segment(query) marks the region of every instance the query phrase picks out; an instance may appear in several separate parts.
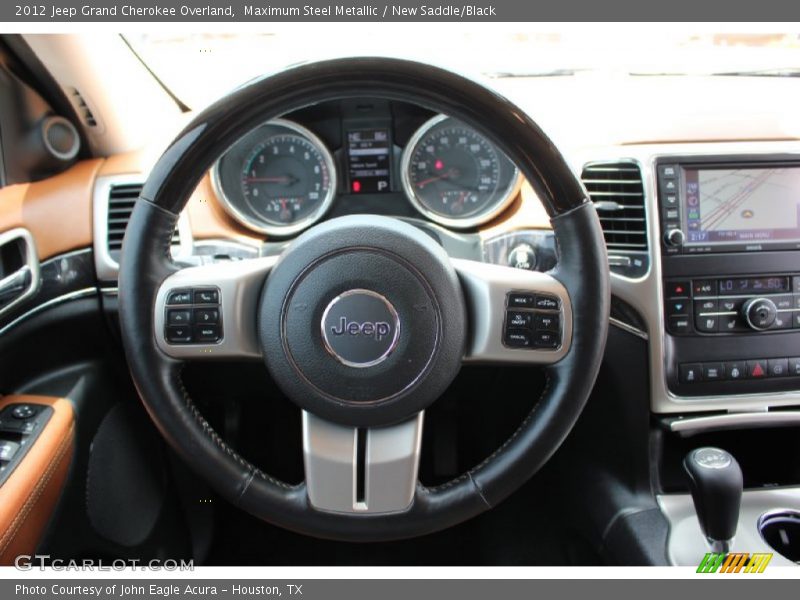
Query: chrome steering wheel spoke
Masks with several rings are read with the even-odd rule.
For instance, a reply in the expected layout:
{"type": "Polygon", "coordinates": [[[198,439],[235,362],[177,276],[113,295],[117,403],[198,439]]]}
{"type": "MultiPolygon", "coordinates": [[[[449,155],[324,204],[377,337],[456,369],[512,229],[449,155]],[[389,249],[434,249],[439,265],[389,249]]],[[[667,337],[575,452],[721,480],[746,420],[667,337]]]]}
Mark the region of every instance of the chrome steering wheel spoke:
{"type": "Polygon", "coordinates": [[[267,275],[277,261],[277,257],[272,256],[239,261],[221,262],[185,268],[167,277],[159,287],[154,306],[154,333],[159,349],[172,358],[185,359],[261,359],[262,354],[258,339],[256,322],[259,296],[267,275]]]}
{"type": "Polygon", "coordinates": [[[423,412],[399,424],[383,427],[357,428],[336,424],[303,410],[303,448],[306,483],[310,504],[319,511],[342,513],[384,513],[401,512],[412,504],[417,483],[422,436],[423,412]]]}

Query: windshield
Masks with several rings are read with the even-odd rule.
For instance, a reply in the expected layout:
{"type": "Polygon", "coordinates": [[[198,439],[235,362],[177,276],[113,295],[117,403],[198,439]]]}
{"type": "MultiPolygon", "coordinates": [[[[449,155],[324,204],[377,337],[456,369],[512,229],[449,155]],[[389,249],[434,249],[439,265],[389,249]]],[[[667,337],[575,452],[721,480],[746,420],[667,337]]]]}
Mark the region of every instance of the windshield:
{"type": "Polygon", "coordinates": [[[800,33],[688,33],[670,30],[672,24],[663,24],[657,29],[639,27],[609,32],[603,24],[570,32],[548,33],[485,27],[468,30],[421,24],[413,28],[393,29],[363,25],[355,29],[335,24],[320,26],[282,26],[280,31],[236,34],[129,34],[124,38],[152,71],[176,96],[193,109],[201,108],[248,80],[299,62],[340,56],[375,55],[401,57],[447,67],[465,73],[496,77],[576,76],[586,72],[609,71],[634,75],[751,75],[796,76],[800,71],[800,33]],[[331,28],[336,28],[336,36],[331,36],[331,28]]]}

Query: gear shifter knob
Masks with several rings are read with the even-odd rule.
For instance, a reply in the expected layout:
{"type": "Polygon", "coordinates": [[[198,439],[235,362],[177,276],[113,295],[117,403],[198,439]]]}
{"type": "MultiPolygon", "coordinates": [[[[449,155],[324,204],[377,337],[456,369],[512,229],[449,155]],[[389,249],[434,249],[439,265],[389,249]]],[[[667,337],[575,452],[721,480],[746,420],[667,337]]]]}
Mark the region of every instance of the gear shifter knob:
{"type": "Polygon", "coordinates": [[[715,552],[727,552],[730,548],[730,543],[736,532],[739,516],[743,486],[743,479],[740,466],[731,454],[721,449],[712,447],[705,447],[690,451],[685,458],[683,464],[700,525],[702,530],[715,552]]]}

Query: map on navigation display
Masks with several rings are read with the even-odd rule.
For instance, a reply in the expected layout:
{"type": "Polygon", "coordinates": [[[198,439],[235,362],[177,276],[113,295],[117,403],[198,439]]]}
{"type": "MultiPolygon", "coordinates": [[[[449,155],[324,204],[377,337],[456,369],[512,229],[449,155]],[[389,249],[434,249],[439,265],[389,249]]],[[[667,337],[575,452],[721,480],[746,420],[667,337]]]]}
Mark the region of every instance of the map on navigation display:
{"type": "Polygon", "coordinates": [[[685,170],[685,205],[688,243],[741,242],[800,239],[800,168],[795,167],[779,168],[705,169],[685,170]]]}

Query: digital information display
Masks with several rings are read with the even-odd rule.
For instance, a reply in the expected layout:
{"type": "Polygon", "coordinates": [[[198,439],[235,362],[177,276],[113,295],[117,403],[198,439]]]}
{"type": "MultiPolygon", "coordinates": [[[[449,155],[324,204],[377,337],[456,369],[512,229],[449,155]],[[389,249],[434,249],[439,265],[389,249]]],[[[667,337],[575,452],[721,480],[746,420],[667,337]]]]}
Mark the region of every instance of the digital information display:
{"type": "Polygon", "coordinates": [[[784,276],[777,277],[737,278],[723,279],[719,280],[719,295],[738,295],[736,294],[750,295],[756,293],[770,293],[791,292],[790,279],[784,276]]]}
{"type": "Polygon", "coordinates": [[[349,192],[354,193],[378,193],[390,191],[391,143],[388,129],[361,129],[347,132],[347,153],[349,177],[349,192]]]}
{"type": "Polygon", "coordinates": [[[718,169],[714,168],[684,169],[683,212],[685,221],[686,245],[785,243],[800,242],[800,167],[787,167],[718,169]]]}

